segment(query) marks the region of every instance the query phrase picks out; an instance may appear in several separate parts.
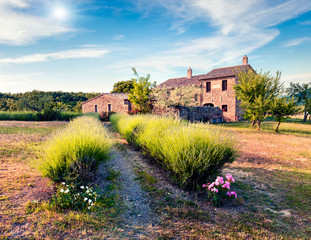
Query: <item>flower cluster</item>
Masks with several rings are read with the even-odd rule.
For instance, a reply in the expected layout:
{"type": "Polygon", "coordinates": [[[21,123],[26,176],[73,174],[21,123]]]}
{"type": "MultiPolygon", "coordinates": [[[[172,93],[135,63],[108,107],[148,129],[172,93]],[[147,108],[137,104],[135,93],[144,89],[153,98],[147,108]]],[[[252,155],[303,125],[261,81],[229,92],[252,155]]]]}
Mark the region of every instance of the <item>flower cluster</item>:
{"type": "Polygon", "coordinates": [[[93,207],[95,206],[97,200],[100,196],[93,188],[86,186],[80,185],[82,186],[72,184],[68,185],[64,182],[58,187],[58,189],[56,195],[52,198],[51,203],[53,205],[59,209],[67,209],[84,210],[88,209],[89,210],[93,207]]]}
{"type": "Polygon", "coordinates": [[[231,184],[235,182],[234,178],[229,174],[227,174],[225,179],[222,177],[218,176],[215,181],[211,183],[203,184],[203,188],[207,188],[208,191],[212,198],[212,203],[217,206],[220,206],[222,202],[222,200],[229,197],[233,197],[237,198],[237,193],[231,190],[231,184]]]}

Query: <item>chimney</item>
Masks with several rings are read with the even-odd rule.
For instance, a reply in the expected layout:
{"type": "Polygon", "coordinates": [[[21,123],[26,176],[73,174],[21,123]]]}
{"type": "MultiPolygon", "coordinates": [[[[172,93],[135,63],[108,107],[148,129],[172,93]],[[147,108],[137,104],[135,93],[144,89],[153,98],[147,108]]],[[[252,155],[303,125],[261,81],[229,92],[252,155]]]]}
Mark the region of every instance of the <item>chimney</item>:
{"type": "Polygon", "coordinates": [[[192,70],[189,66],[187,73],[187,78],[192,78],[192,70]]]}
{"type": "Polygon", "coordinates": [[[242,59],[242,65],[248,65],[248,57],[245,55],[242,59]]]}

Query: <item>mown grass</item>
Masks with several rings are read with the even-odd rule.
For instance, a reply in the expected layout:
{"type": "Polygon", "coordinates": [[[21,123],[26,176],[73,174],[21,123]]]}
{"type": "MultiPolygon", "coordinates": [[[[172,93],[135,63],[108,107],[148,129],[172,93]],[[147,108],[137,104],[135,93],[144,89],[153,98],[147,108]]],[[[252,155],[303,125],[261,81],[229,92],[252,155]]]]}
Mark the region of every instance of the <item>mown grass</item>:
{"type": "Polygon", "coordinates": [[[172,118],[148,115],[138,115],[132,116],[116,114],[111,116],[110,120],[115,127],[129,142],[134,143],[141,147],[150,155],[158,160],[166,168],[173,173],[176,182],[185,187],[196,188],[217,173],[226,162],[232,162],[235,158],[235,143],[232,135],[218,127],[204,124],[190,124],[181,120],[172,118]]]}
{"type": "MultiPolygon", "coordinates": [[[[307,123],[297,122],[293,121],[295,122],[285,122],[281,123],[279,130],[279,133],[291,135],[300,136],[311,137],[311,124],[307,123]]],[[[251,131],[251,130],[255,131],[255,129],[251,128],[250,123],[247,121],[243,121],[239,122],[236,122],[224,123],[223,126],[229,128],[239,129],[243,129],[251,131]]],[[[264,121],[266,122],[262,122],[261,131],[274,132],[277,125],[277,122],[273,121],[264,121]]]]}
{"type": "Polygon", "coordinates": [[[91,117],[84,116],[76,119],[69,123],[66,128],[54,134],[44,147],[42,156],[36,163],[44,175],[57,182],[65,180],[78,180],[85,181],[91,179],[97,168],[100,162],[107,160],[109,156],[110,149],[112,145],[112,140],[110,135],[106,129],[102,125],[99,121],[91,117]]]}

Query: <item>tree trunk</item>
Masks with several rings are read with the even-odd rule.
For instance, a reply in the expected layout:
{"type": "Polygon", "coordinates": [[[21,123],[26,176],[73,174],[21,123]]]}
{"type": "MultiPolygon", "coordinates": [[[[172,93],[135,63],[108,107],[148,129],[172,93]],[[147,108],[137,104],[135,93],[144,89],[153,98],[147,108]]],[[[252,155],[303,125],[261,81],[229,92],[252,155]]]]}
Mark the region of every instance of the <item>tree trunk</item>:
{"type": "Polygon", "coordinates": [[[306,109],[306,108],[305,106],[304,113],[304,118],[303,122],[306,122],[307,118],[307,114],[308,116],[306,109]]]}
{"type": "Polygon", "coordinates": [[[255,127],[256,121],[255,120],[251,122],[253,123],[251,125],[254,129],[255,127]]]}
{"type": "Polygon", "coordinates": [[[259,119],[257,122],[258,127],[258,131],[260,131],[261,124],[261,120],[259,119]]]}
{"type": "Polygon", "coordinates": [[[278,132],[279,131],[279,127],[281,123],[280,120],[278,123],[275,131],[278,132]]]}

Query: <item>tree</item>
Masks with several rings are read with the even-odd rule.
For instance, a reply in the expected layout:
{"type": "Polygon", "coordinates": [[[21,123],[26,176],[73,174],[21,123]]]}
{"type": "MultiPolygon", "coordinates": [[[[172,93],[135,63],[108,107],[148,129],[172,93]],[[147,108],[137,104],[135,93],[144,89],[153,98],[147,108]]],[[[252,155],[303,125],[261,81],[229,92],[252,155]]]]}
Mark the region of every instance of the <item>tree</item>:
{"type": "Polygon", "coordinates": [[[278,123],[276,128],[275,131],[278,132],[280,124],[287,118],[291,115],[293,115],[298,112],[297,105],[297,104],[294,98],[290,98],[283,96],[282,97],[276,98],[274,99],[270,113],[275,117],[278,123]]]}
{"type": "Polygon", "coordinates": [[[244,111],[244,117],[252,122],[253,127],[257,126],[260,131],[261,123],[267,116],[268,111],[269,111],[274,100],[279,95],[282,90],[282,84],[280,84],[280,77],[281,73],[277,70],[276,77],[271,76],[269,72],[262,73],[262,71],[258,74],[252,71],[240,71],[238,74],[238,84],[234,88],[238,99],[241,100],[241,107],[244,111]]]}
{"type": "Polygon", "coordinates": [[[150,111],[151,109],[150,105],[151,105],[152,96],[151,95],[152,89],[156,84],[155,82],[151,83],[150,81],[149,83],[150,75],[148,73],[146,77],[140,77],[137,72],[135,68],[133,67],[132,69],[136,78],[132,78],[133,84],[133,88],[130,93],[129,96],[129,101],[134,104],[134,109],[138,110],[138,112],[145,113],[150,111]]]}
{"type": "Polygon", "coordinates": [[[156,101],[155,106],[161,108],[166,108],[172,106],[198,106],[199,104],[199,97],[201,94],[201,89],[197,87],[193,86],[188,86],[184,87],[180,87],[170,90],[166,88],[157,89],[153,89],[153,94],[155,97],[156,101]]]}
{"type": "Polygon", "coordinates": [[[132,79],[127,81],[120,81],[114,84],[113,89],[111,92],[112,93],[130,93],[133,88],[134,88],[132,79]]]}
{"type": "Polygon", "coordinates": [[[287,90],[288,90],[289,95],[296,98],[298,103],[302,104],[304,108],[304,120],[302,121],[306,122],[308,115],[311,114],[311,82],[307,83],[300,84],[298,83],[292,83],[291,81],[290,86],[287,90]]]}

